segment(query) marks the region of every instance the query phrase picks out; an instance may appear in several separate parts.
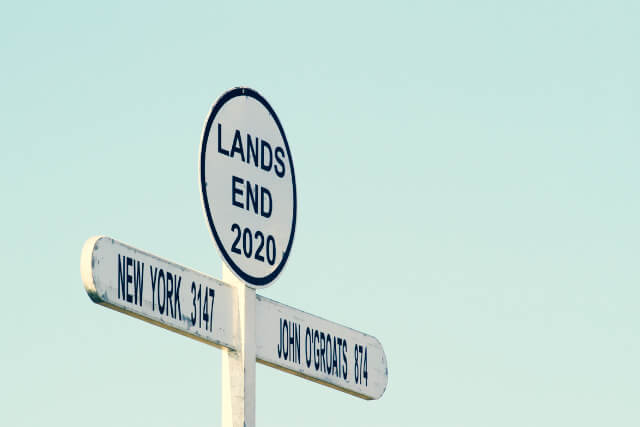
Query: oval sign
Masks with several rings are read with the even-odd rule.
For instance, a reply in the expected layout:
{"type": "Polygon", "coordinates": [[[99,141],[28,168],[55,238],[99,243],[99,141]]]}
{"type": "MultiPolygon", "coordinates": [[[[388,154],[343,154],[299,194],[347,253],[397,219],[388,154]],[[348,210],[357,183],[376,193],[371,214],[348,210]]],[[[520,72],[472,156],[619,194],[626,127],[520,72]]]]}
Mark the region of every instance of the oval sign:
{"type": "Polygon", "coordinates": [[[287,261],[293,241],[296,223],[297,201],[295,177],[292,157],[283,128],[274,110],[260,94],[250,88],[234,88],[221,96],[213,106],[204,127],[201,145],[200,162],[200,179],[203,205],[212,235],[219,251],[228,267],[249,286],[257,288],[269,286],[277,278],[287,261]]]}

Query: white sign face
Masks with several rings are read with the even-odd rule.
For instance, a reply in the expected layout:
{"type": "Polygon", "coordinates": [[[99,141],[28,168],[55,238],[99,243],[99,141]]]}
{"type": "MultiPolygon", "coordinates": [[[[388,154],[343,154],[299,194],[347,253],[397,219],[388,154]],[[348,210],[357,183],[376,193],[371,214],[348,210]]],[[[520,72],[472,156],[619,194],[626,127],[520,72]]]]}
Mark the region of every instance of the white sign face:
{"type": "Polygon", "coordinates": [[[388,379],[387,360],[380,341],[371,336],[257,295],[256,308],[256,357],[259,362],[366,399],[379,399],[385,391],[388,379]]]}
{"type": "Polygon", "coordinates": [[[237,316],[237,304],[234,289],[229,285],[182,266],[141,251],[107,237],[95,237],[88,240],[84,245],[81,257],[81,274],[86,291],[94,302],[214,346],[235,349],[233,316],[237,316]]]}
{"type": "Polygon", "coordinates": [[[264,98],[252,89],[236,88],[225,93],[214,105],[205,124],[202,140],[200,162],[200,176],[203,206],[214,239],[224,261],[235,274],[250,286],[257,288],[269,286],[283,269],[289,255],[295,231],[297,203],[295,177],[291,153],[282,127],[274,111],[264,98]]]}
{"type": "MultiPolygon", "coordinates": [[[[235,350],[239,348],[238,316],[240,315],[236,288],[203,274],[137,249],[107,237],[93,237],[84,244],[81,257],[81,275],[87,293],[94,302],[118,311],[217,347],[235,350]]],[[[380,342],[374,337],[293,308],[256,294],[255,309],[255,336],[245,337],[255,342],[256,360],[261,363],[365,399],[379,399],[385,391],[388,376],[386,356],[380,342]]]]}

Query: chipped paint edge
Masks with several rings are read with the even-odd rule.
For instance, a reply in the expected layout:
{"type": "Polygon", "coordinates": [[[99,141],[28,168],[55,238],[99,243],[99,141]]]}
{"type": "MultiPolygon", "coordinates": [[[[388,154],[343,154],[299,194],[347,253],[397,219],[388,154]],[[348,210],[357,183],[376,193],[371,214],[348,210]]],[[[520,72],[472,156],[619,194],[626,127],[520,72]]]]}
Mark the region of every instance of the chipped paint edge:
{"type": "MultiPolygon", "coordinates": [[[[108,302],[101,298],[97,291],[93,275],[94,255],[95,250],[98,244],[102,240],[109,240],[114,242],[115,240],[107,236],[102,235],[89,238],[82,247],[80,264],[81,270],[81,278],[86,291],[90,299],[95,303],[126,315],[179,334],[219,349],[229,349],[236,352],[236,347],[230,345],[228,346],[220,344],[171,326],[167,324],[124,309],[108,302]]],[[[169,262],[160,257],[143,252],[148,255],[164,261],[169,262]]],[[[134,250],[139,250],[120,242],[119,243],[129,247],[134,250]]],[[[191,270],[197,273],[202,274],[195,270],[191,270]]]]}
{"type": "Polygon", "coordinates": [[[276,369],[296,376],[324,386],[328,387],[365,400],[376,400],[382,396],[372,397],[344,388],[338,386],[334,384],[327,382],[321,380],[294,370],[286,368],[270,362],[257,358],[255,360],[259,363],[276,369]]]}
{"type": "Polygon", "coordinates": [[[88,295],[92,301],[99,304],[103,302],[97,292],[93,275],[93,263],[94,261],[93,256],[94,250],[98,242],[102,239],[107,238],[106,236],[93,236],[88,239],[83,246],[81,254],[81,259],[80,263],[81,271],[81,278],[88,295]]]}

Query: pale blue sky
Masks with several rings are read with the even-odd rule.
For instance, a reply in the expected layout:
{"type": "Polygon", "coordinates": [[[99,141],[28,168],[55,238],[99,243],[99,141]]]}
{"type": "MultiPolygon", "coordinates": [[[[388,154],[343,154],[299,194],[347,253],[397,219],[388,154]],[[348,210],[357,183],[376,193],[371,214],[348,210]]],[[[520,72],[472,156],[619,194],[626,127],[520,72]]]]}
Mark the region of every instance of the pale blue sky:
{"type": "Polygon", "coordinates": [[[257,418],[259,426],[398,425],[498,427],[640,425],[640,267],[640,58],[640,5],[636,2],[511,2],[263,3],[55,2],[10,3],[0,6],[0,128],[3,211],[0,373],[0,424],[17,426],[220,425],[220,351],[90,303],[79,277],[80,248],[88,237],[101,233],[220,278],[222,267],[201,208],[197,168],[201,130],[210,106],[222,92],[238,84],[255,88],[270,101],[285,128],[295,163],[299,202],[296,236],[289,263],[275,285],[261,292],[266,296],[379,337],[389,362],[389,385],[381,401],[366,402],[260,365],[257,372],[257,418]]]}

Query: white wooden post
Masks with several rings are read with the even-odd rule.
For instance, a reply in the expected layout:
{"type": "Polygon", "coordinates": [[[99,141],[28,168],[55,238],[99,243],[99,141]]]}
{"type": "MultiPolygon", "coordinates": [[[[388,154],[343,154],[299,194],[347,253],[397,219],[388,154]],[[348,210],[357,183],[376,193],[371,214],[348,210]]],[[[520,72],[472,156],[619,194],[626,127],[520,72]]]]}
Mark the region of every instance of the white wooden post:
{"type": "Polygon", "coordinates": [[[238,314],[234,321],[235,336],[239,339],[237,346],[238,350],[223,349],[222,356],[222,427],[255,427],[256,375],[255,317],[256,297],[256,290],[245,285],[223,262],[222,280],[233,286],[237,292],[238,314]]]}

